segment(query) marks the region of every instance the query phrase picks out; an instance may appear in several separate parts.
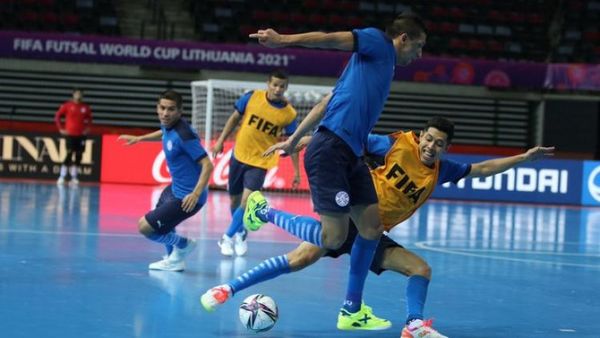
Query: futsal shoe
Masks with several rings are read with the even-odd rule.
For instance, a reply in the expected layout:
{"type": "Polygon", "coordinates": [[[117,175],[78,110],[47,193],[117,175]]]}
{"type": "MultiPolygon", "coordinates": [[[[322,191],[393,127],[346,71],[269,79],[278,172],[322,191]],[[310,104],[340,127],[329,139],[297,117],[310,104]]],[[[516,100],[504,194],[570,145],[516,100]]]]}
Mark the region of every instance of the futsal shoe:
{"type": "Polygon", "coordinates": [[[257,231],[267,222],[266,215],[269,210],[268,204],[266,200],[260,191],[253,191],[248,197],[246,206],[243,217],[243,221],[246,229],[253,231],[257,231]]]}
{"type": "Polygon", "coordinates": [[[179,272],[184,270],[185,268],[185,262],[183,261],[178,261],[176,262],[169,259],[169,257],[165,257],[165,258],[159,261],[151,263],[148,268],[151,270],[157,270],[166,271],[179,272]]]}
{"type": "Polygon", "coordinates": [[[75,186],[79,184],[79,180],[76,178],[72,178],[70,182],[69,182],[71,186],[75,186]]]}
{"type": "Polygon", "coordinates": [[[233,243],[233,239],[228,236],[224,234],[221,240],[217,241],[222,255],[230,257],[233,256],[234,252],[233,243]]]}
{"type": "Polygon", "coordinates": [[[65,178],[63,177],[59,177],[57,180],[57,185],[63,185],[65,182],[65,178]]]}
{"type": "Polygon", "coordinates": [[[201,296],[200,301],[203,307],[206,311],[211,312],[215,310],[219,306],[225,303],[232,295],[232,291],[230,286],[226,284],[223,284],[210,289],[201,296]]]}
{"type": "Polygon", "coordinates": [[[246,242],[247,235],[247,231],[244,230],[244,231],[236,233],[233,239],[235,252],[237,256],[241,256],[245,255],[248,249],[247,240],[246,242]]]}
{"type": "Polygon", "coordinates": [[[196,240],[191,239],[187,239],[187,246],[182,249],[181,249],[176,246],[175,245],[172,252],[167,259],[173,262],[183,262],[183,261],[188,254],[193,251],[197,244],[196,240]]]}
{"type": "Polygon", "coordinates": [[[449,338],[441,334],[437,331],[431,327],[432,323],[432,320],[425,320],[417,319],[412,321],[407,325],[406,325],[402,331],[401,338],[449,338]]]}
{"type": "Polygon", "coordinates": [[[337,327],[340,330],[384,330],[391,327],[391,322],[388,320],[376,317],[372,312],[372,308],[363,303],[359,311],[355,313],[351,313],[342,308],[338,316],[337,327]]]}

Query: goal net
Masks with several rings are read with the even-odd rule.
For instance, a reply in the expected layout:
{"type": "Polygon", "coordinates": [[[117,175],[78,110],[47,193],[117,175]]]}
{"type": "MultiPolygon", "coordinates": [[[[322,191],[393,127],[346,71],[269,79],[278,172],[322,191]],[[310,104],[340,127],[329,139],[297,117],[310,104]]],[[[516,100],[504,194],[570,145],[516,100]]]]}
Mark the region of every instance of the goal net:
{"type": "MultiPolygon", "coordinates": [[[[192,99],[192,125],[199,134],[203,142],[203,146],[209,151],[223,129],[226,122],[234,110],[234,104],[242,95],[248,91],[267,88],[266,81],[262,82],[223,80],[212,79],[204,81],[195,81],[191,83],[192,99]]],[[[316,104],[327,94],[331,91],[333,87],[325,86],[290,84],[285,94],[286,98],[298,112],[297,120],[299,124],[303,120],[312,108],[316,104]]],[[[281,190],[287,190],[291,188],[293,177],[292,165],[290,159],[281,159],[278,167],[269,171],[265,184],[265,188],[281,190]]],[[[234,130],[225,144],[223,154],[215,159],[215,170],[211,179],[211,186],[223,187],[227,185],[228,164],[236,132],[234,130]]],[[[302,183],[299,189],[308,190],[306,179],[302,171],[302,183]]]]}

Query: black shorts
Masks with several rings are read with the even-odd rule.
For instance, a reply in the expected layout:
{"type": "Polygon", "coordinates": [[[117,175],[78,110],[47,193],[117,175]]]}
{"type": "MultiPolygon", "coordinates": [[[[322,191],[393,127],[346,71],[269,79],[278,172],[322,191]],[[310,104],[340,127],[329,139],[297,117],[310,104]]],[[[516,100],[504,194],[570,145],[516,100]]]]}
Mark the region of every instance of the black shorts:
{"type": "Polygon", "coordinates": [[[199,201],[199,202],[191,212],[185,212],[182,208],[182,200],[177,198],[173,195],[171,185],[168,185],[163,191],[154,209],[148,212],[145,216],[145,218],[155,231],[160,234],[165,234],[169,232],[186,219],[192,216],[198,212],[206,201],[206,195],[204,192],[199,201]]]}
{"type": "Polygon", "coordinates": [[[70,152],[70,151],[82,153],[85,147],[86,136],[82,135],[78,136],[71,136],[69,135],[65,137],[66,139],[67,150],[70,152]]]}
{"type": "MultiPolygon", "coordinates": [[[[385,271],[382,266],[385,250],[389,248],[403,248],[403,246],[397,243],[385,235],[382,235],[377,247],[370,269],[374,273],[378,275],[385,271]]],[[[324,256],[328,257],[336,258],[344,254],[350,254],[355,239],[358,234],[358,230],[351,219],[346,240],[341,247],[336,250],[328,250],[324,256]]]]}
{"type": "Polygon", "coordinates": [[[230,195],[238,195],[242,193],[245,187],[246,188],[253,191],[261,190],[265,180],[266,174],[266,169],[251,166],[238,161],[234,156],[233,151],[232,153],[229,165],[229,175],[228,190],[230,195]]]}
{"type": "Polygon", "coordinates": [[[315,212],[319,213],[325,211],[340,213],[348,213],[352,205],[369,205],[378,203],[377,196],[369,170],[362,158],[356,156],[348,144],[331,131],[321,127],[314,135],[306,150],[304,164],[308,179],[315,212]]]}

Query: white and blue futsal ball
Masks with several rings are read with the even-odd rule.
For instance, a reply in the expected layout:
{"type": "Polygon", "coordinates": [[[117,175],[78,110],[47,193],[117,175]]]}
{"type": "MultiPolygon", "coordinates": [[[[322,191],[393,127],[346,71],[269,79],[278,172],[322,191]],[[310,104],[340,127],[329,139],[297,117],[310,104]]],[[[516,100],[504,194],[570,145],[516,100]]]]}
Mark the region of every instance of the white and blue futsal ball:
{"type": "Polygon", "coordinates": [[[255,332],[262,332],[270,330],[275,324],[278,318],[278,309],[276,304],[271,297],[260,294],[254,294],[245,299],[240,306],[239,311],[239,316],[242,323],[248,330],[255,332]]]}

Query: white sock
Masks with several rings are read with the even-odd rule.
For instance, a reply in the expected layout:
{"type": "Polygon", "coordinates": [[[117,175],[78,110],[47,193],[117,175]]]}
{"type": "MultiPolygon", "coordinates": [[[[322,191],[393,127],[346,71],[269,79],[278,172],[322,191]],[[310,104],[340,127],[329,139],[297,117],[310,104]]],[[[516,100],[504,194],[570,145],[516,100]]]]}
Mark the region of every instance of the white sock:
{"type": "Polygon", "coordinates": [[[61,178],[65,178],[65,177],[67,173],[67,166],[65,165],[61,165],[60,170],[60,176],[61,178]]]}
{"type": "Polygon", "coordinates": [[[72,179],[76,179],[77,177],[77,172],[78,174],[77,169],[78,169],[76,165],[75,167],[74,165],[69,168],[70,169],[69,172],[71,176],[72,179]]]}

